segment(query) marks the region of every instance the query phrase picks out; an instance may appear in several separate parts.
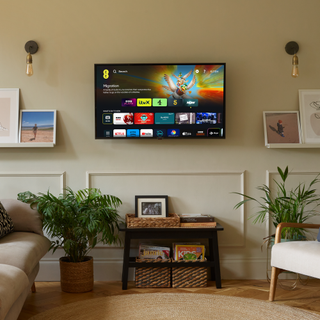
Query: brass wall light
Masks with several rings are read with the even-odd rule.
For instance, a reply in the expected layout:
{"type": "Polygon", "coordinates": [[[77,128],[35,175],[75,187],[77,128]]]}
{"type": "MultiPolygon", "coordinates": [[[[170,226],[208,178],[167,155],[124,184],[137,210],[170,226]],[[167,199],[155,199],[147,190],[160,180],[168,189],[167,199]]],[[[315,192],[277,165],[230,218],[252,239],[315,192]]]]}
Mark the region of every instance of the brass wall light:
{"type": "Polygon", "coordinates": [[[292,77],[296,77],[295,78],[299,76],[299,72],[298,65],[299,64],[298,57],[296,54],[299,50],[299,46],[296,42],[292,41],[290,42],[288,42],[285,47],[285,50],[288,54],[293,55],[292,60],[292,77]]]}
{"type": "Polygon", "coordinates": [[[32,58],[32,54],[35,54],[38,50],[38,46],[36,42],[34,41],[28,41],[25,45],[25,49],[27,53],[26,62],[27,64],[26,69],[26,73],[28,76],[32,76],[33,74],[32,58]]]}

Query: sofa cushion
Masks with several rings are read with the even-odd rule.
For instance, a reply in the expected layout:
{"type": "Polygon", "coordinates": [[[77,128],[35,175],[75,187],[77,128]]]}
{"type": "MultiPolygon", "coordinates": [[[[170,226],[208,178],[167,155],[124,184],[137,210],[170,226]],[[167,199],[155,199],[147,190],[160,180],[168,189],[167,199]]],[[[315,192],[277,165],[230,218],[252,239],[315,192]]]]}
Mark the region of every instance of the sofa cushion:
{"type": "Polygon", "coordinates": [[[22,270],[29,276],[30,272],[32,271],[39,261],[47,252],[49,248],[51,243],[48,239],[43,236],[37,234],[26,232],[15,232],[8,234],[5,238],[0,239],[0,264],[5,264],[14,266],[22,270]]]}
{"type": "Polygon", "coordinates": [[[0,264],[0,277],[1,281],[0,290],[0,320],[2,320],[5,318],[11,307],[25,289],[30,285],[27,275],[23,271],[16,267],[4,264],[0,264]]]}
{"type": "Polygon", "coordinates": [[[37,210],[31,209],[29,204],[20,201],[15,199],[1,199],[1,201],[8,214],[11,218],[13,222],[14,226],[14,231],[23,231],[28,232],[26,231],[33,232],[43,235],[42,226],[42,220],[40,215],[37,210]]]}
{"type": "Polygon", "coordinates": [[[0,238],[1,238],[13,231],[13,222],[11,218],[4,207],[0,201],[0,238]]]}

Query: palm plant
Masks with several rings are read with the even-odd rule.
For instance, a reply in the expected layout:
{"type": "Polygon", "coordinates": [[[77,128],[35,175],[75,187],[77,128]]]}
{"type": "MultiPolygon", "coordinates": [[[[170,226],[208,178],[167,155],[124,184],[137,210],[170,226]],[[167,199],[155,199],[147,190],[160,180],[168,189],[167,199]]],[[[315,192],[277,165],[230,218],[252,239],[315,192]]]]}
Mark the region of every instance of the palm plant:
{"type": "MultiPolygon", "coordinates": [[[[260,209],[260,210],[249,218],[254,218],[253,223],[264,223],[269,218],[270,218],[275,228],[280,222],[295,222],[302,223],[314,216],[319,214],[318,208],[320,204],[320,196],[316,192],[315,185],[320,182],[319,174],[312,180],[308,186],[303,183],[299,183],[297,187],[293,189],[287,190],[286,183],[289,174],[288,165],[283,172],[278,166],[277,169],[281,178],[281,182],[274,181],[277,187],[276,195],[273,198],[271,190],[268,186],[264,185],[257,187],[257,189],[263,192],[264,196],[260,197],[261,201],[244,194],[235,192],[237,194],[245,197],[245,199],[236,204],[234,208],[237,209],[245,203],[249,201],[253,201],[257,203],[260,209]]],[[[282,233],[282,238],[289,239],[304,237],[305,235],[305,230],[293,228],[283,228],[282,233]]]]}
{"type": "Polygon", "coordinates": [[[43,218],[43,226],[49,236],[56,239],[51,241],[51,248],[54,252],[61,246],[64,250],[66,256],[70,262],[82,262],[91,250],[100,242],[110,244],[117,243],[119,240],[117,232],[121,218],[117,212],[117,208],[122,203],[120,199],[114,196],[108,195],[103,195],[99,189],[91,188],[73,192],[71,188],[66,188],[64,193],[56,197],[48,191],[47,193],[39,193],[36,195],[28,191],[24,192],[18,194],[18,200],[29,203],[32,208],[36,208],[43,218]]]}

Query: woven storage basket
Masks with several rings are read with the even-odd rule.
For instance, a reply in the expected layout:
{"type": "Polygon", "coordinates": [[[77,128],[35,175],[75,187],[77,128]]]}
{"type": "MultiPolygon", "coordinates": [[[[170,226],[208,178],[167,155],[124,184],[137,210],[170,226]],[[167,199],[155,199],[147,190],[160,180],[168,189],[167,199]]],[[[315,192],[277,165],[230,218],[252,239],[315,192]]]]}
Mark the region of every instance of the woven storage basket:
{"type": "Polygon", "coordinates": [[[150,263],[150,267],[136,267],[135,273],[135,277],[136,287],[171,287],[171,268],[167,267],[156,267],[152,266],[153,263],[157,262],[171,262],[171,259],[162,259],[164,260],[156,259],[142,259],[136,258],[136,262],[145,262],[150,263]]]}
{"type": "MultiPolygon", "coordinates": [[[[173,264],[172,271],[172,287],[179,288],[203,287],[207,287],[207,267],[189,267],[187,266],[193,263],[199,263],[199,261],[188,261],[180,260],[182,261],[173,260],[172,263],[173,264]],[[174,267],[174,264],[179,264],[186,264],[186,267],[174,267]]],[[[201,260],[201,262],[205,262],[207,260],[201,260]]]]}
{"type": "Polygon", "coordinates": [[[93,276],[93,257],[87,257],[86,256],[87,260],[83,262],[68,262],[68,260],[65,256],[59,259],[60,265],[60,269],[61,289],[62,291],[72,293],[81,293],[91,291],[93,290],[94,279],[93,276]]]}
{"type": "Polygon", "coordinates": [[[163,228],[180,227],[180,219],[178,215],[174,213],[169,213],[169,217],[163,218],[138,218],[133,214],[127,214],[126,217],[126,222],[127,228],[163,228]]]}

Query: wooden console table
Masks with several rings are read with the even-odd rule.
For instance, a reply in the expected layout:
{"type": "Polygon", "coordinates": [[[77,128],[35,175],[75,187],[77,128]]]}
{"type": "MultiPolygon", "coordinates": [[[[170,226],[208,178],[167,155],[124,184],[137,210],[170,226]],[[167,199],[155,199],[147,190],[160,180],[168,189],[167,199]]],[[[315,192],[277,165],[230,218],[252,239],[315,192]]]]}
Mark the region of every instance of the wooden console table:
{"type": "MultiPolygon", "coordinates": [[[[198,267],[211,267],[211,280],[216,281],[216,288],[221,288],[221,281],[219,257],[219,253],[217,232],[225,229],[221,225],[217,223],[217,226],[212,228],[204,227],[206,228],[137,228],[127,228],[125,224],[120,225],[120,231],[125,232],[125,238],[123,262],[122,283],[122,289],[127,290],[128,277],[129,267],[150,267],[150,263],[143,262],[135,263],[135,257],[130,257],[130,245],[132,239],[175,239],[208,239],[209,243],[209,255],[206,262],[194,262],[187,266],[198,267]]],[[[153,263],[152,266],[157,267],[157,266],[166,267],[173,267],[173,263],[153,263]]],[[[186,264],[175,264],[174,267],[186,267],[186,264]]]]}

